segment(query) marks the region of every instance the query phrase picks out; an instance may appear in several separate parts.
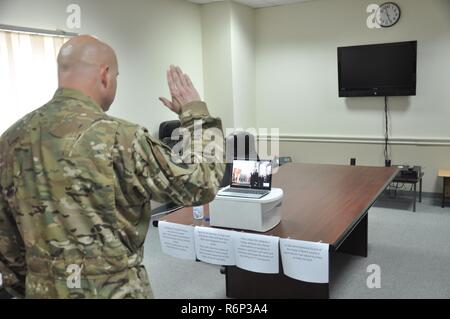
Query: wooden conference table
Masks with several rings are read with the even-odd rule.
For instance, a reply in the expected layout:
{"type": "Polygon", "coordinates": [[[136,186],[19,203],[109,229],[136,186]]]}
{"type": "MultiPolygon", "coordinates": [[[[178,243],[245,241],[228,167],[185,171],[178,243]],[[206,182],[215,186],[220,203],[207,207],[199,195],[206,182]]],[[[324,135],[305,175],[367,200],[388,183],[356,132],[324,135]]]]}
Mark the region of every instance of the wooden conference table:
{"type": "MultiPolygon", "coordinates": [[[[306,241],[330,243],[330,266],[334,252],[341,252],[359,256],[367,257],[368,234],[368,210],[399,172],[397,168],[303,164],[289,164],[279,168],[278,172],[273,175],[273,187],[283,188],[284,193],[282,211],[282,220],[279,225],[263,234],[306,241]]],[[[283,274],[281,260],[280,263],[280,274],[263,274],[244,270],[237,267],[226,267],[226,293],[228,297],[235,298],[329,298],[329,284],[308,283],[292,279],[283,274]]],[[[192,208],[183,208],[163,218],[166,221],[180,224],[210,226],[206,221],[193,221],[192,208]]]]}

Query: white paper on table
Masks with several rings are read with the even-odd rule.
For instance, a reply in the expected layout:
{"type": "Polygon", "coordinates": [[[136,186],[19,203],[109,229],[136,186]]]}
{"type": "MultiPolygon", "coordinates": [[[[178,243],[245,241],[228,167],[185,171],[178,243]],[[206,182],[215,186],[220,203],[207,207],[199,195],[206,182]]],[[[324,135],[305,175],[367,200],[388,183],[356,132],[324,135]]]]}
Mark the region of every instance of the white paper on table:
{"type": "Polygon", "coordinates": [[[288,239],[280,239],[280,252],[282,259],[283,270],[285,275],[294,279],[314,283],[329,283],[329,245],[327,244],[303,241],[288,239]]]}
{"type": "Polygon", "coordinates": [[[194,232],[196,253],[198,259],[204,262],[218,265],[231,266],[235,265],[235,259],[233,241],[233,231],[204,227],[200,227],[196,226],[194,232]]]}
{"type": "Polygon", "coordinates": [[[236,266],[246,270],[261,273],[279,273],[279,237],[253,234],[238,232],[234,232],[234,246],[235,250],[236,266]]]}
{"type": "Polygon", "coordinates": [[[195,248],[194,239],[194,227],[189,225],[184,225],[162,221],[159,221],[158,225],[160,241],[162,250],[165,254],[178,258],[189,260],[196,260],[195,248]]]}

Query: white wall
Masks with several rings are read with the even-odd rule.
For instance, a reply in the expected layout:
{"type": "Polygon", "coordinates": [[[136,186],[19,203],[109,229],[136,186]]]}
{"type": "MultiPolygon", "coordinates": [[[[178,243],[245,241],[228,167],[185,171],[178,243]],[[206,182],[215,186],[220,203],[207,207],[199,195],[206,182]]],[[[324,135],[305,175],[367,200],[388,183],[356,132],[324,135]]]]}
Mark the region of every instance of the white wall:
{"type": "MultiPolygon", "coordinates": [[[[166,70],[170,64],[178,64],[188,73],[199,90],[203,95],[203,68],[201,19],[199,6],[183,0],[132,0],[128,1],[118,0],[79,0],[74,2],[82,6],[82,28],[73,32],[93,34],[111,45],[117,51],[120,71],[118,92],[116,100],[111,109],[110,114],[147,126],[151,131],[156,132],[160,122],[177,118],[177,117],[159,103],[158,96],[169,96],[166,81],[166,70]]],[[[66,29],[67,16],[66,7],[74,1],[68,0],[0,0],[0,23],[27,27],[47,29],[66,29]]]]}
{"type": "Polygon", "coordinates": [[[298,4],[257,10],[256,73],[256,110],[258,127],[279,127],[282,135],[281,144],[282,155],[292,155],[296,161],[347,164],[350,158],[356,156],[360,165],[383,165],[384,103],[382,98],[338,98],[337,47],[349,45],[418,40],[418,62],[417,97],[390,97],[391,138],[396,145],[392,146],[392,159],[394,163],[418,164],[425,167],[424,191],[432,192],[441,191],[441,181],[436,177],[438,168],[450,168],[450,126],[448,122],[450,115],[450,0],[398,0],[402,13],[402,18],[396,26],[386,29],[369,29],[366,25],[367,16],[366,8],[373,0],[316,0],[298,4]]]}
{"type": "Polygon", "coordinates": [[[202,5],[203,50],[204,62],[205,96],[212,110],[222,118],[224,127],[230,129],[255,127],[256,119],[254,107],[255,103],[255,10],[251,8],[229,1],[225,1],[202,5]]]}
{"type": "Polygon", "coordinates": [[[402,18],[395,27],[384,29],[369,29],[366,25],[367,16],[366,8],[373,0],[318,0],[299,4],[257,10],[257,65],[256,88],[257,122],[260,127],[275,126],[281,128],[281,133],[320,136],[354,136],[377,137],[383,134],[383,98],[338,98],[337,47],[349,45],[418,40],[418,84],[416,97],[396,97],[390,99],[390,105],[393,137],[425,138],[450,138],[450,128],[446,119],[450,117],[450,13],[450,0],[398,0],[402,10],[402,18]]]}
{"type": "MultiPolygon", "coordinates": [[[[384,164],[383,151],[384,146],[370,143],[355,144],[344,142],[340,143],[326,142],[312,142],[295,140],[291,141],[284,140],[280,144],[280,153],[285,156],[291,156],[294,162],[311,163],[348,165],[353,157],[357,159],[357,165],[370,166],[380,166],[384,164]]],[[[441,168],[450,168],[450,148],[447,146],[427,146],[405,145],[396,145],[392,147],[393,158],[392,159],[393,163],[400,164],[416,165],[421,166],[425,174],[423,181],[423,192],[441,193],[442,189],[442,179],[437,177],[438,170],[441,168]]]]}
{"type": "Polygon", "coordinates": [[[255,40],[256,32],[255,27],[256,19],[256,13],[254,9],[238,4],[232,3],[231,28],[232,68],[233,83],[234,111],[234,124],[236,128],[253,128],[256,126],[255,103],[255,75],[256,69],[255,56],[255,40]]]}
{"type": "Polygon", "coordinates": [[[231,5],[228,1],[219,3],[213,3],[201,6],[203,39],[203,59],[205,87],[205,99],[208,103],[211,111],[221,117],[224,128],[234,127],[233,90],[231,38],[231,5]]]}
{"type": "MultiPolygon", "coordinates": [[[[121,68],[118,96],[111,113],[146,126],[155,132],[159,122],[176,117],[159,105],[157,97],[168,94],[164,70],[171,63],[179,64],[190,74],[207,101],[213,114],[222,117],[225,127],[281,128],[281,155],[292,155],[295,161],[346,164],[350,157],[358,157],[358,164],[383,165],[383,101],[379,98],[362,98],[338,99],[336,47],[348,45],[413,40],[418,40],[418,93],[416,97],[397,97],[391,99],[392,159],[394,163],[420,164],[426,168],[424,191],[440,191],[440,180],[436,177],[437,169],[450,167],[450,127],[447,123],[450,113],[450,0],[397,0],[402,9],[402,18],[395,27],[387,29],[368,29],[366,7],[372,0],[316,0],[298,4],[254,10],[228,1],[200,6],[181,0],[134,0],[126,2],[119,0],[79,0],[82,10],[82,33],[93,33],[111,44],[117,51],[121,68]]],[[[0,0],[0,23],[47,29],[65,28],[66,8],[71,0],[0,0]]]]}

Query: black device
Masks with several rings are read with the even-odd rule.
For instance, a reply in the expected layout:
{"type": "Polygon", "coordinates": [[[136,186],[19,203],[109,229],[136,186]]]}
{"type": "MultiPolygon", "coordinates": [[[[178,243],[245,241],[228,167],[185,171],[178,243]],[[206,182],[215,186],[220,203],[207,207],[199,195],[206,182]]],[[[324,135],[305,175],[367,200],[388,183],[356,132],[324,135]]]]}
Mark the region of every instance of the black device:
{"type": "Polygon", "coordinates": [[[419,166],[399,165],[397,166],[400,170],[397,176],[398,177],[405,179],[414,179],[412,180],[418,179],[421,174],[421,167],[419,166]]]}
{"type": "Polygon", "coordinates": [[[272,161],[238,160],[234,160],[233,163],[232,178],[230,187],[220,190],[218,194],[222,196],[249,198],[258,199],[263,197],[270,193],[272,181],[272,161]]]}
{"type": "Polygon", "coordinates": [[[417,51],[417,41],[404,42],[344,47],[338,47],[338,59],[339,97],[376,96],[416,96],[417,51]]]}
{"type": "Polygon", "coordinates": [[[391,167],[391,160],[387,159],[385,161],[385,167],[391,167]]]}

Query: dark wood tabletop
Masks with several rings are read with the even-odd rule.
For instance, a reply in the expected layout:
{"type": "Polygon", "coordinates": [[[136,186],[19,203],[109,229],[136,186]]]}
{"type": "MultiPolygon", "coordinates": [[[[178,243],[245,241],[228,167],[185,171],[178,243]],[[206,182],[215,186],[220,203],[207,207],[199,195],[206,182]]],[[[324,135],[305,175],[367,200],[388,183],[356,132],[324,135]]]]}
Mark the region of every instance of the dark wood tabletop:
{"type": "MultiPolygon", "coordinates": [[[[283,188],[284,193],[282,211],[282,220],[280,224],[264,234],[307,241],[328,243],[333,246],[338,246],[349,232],[362,219],[381,193],[397,175],[399,168],[391,167],[373,167],[311,164],[296,164],[292,163],[281,167],[273,176],[273,187],[283,188]]],[[[206,221],[194,221],[191,208],[184,208],[164,217],[163,220],[183,224],[209,226],[206,221]]],[[[208,207],[205,208],[206,216],[208,213],[208,207]]]]}

